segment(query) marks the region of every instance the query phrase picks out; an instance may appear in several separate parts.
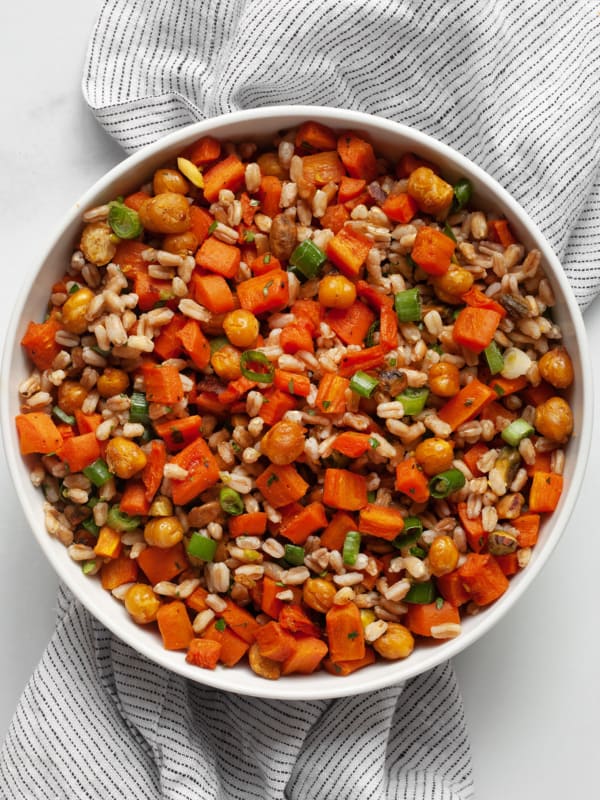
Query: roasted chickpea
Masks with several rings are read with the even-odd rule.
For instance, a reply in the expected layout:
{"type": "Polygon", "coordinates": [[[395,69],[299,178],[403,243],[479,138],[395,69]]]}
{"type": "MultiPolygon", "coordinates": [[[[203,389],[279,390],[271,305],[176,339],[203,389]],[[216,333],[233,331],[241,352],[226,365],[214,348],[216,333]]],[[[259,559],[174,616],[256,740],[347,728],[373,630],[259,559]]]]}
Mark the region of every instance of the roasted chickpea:
{"type": "Polygon", "coordinates": [[[225,333],[231,344],[237,347],[248,348],[255,344],[257,338],[259,333],[259,322],[255,315],[251,312],[243,309],[238,309],[227,313],[223,321],[223,328],[225,333]]]}
{"type": "Polygon", "coordinates": [[[235,380],[241,376],[240,360],[241,356],[240,352],[232,346],[226,345],[213,353],[211,357],[211,365],[217,375],[222,379],[226,381],[230,381],[235,380]]]}
{"type": "Polygon", "coordinates": [[[77,335],[81,335],[87,330],[88,322],[86,318],[86,314],[94,294],[88,287],[82,287],[69,296],[62,307],[62,324],[66,330],[77,335]]]}
{"type": "Polygon", "coordinates": [[[569,387],[573,381],[574,377],[573,365],[568,353],[564,347],[557,347],[545,353],[539,361],[539,370],[542,378],[556,388],[563,389],[569,387]]]}
{"type": "Polygon", "coordinates": [[[275,464],[281,465],[293,463],[304,451],[305,440],[304,435],[304,429],[296,422],[285,420],[281,420],[274,425],[263,437],[261,441],[261,453],[271,460],[275,464]]]}
{"type": "Polygon", "coordinates": [[[77,410],[81,408],[89,392],[77,381],[66,380],[59,386],[58,395],[58,406],[65,412],[72,415],[77,410]]]}
{"type": "Polygon", "coordinates": [[[437,437],[433,437],[424,440],[418,444],[415,450],[415,458],[427,475],[432,476],[449,469],[451,467],[454,456],[452,443],[444,439],[437,437]]]}
{"type": "Polygon", "coordinates": [[[454,364],[447,362],[441,361],[431,366],[428,377],[428,383],[429,387],[434,394],[441,397],[451,397],[458,393],[460,389],[460,374],[458,368],[454,364]]]}
{"type": "Polygon", "coordinates": [[[337,590],[333,583],[322,578],[310,578],[303,584],[303,600],[306,605],[315,610],[321,613],[325,613],[331,608],[337,590]]]}
{"type": "Polygon", "coordinates": [[[94,222],[85,226],[82,232],[79,246],[86,260],[98,266],[104,265],[111,261],[116,251],[116,240],[110,226],[104,222],[94,222]]]}
{"type": "Polygon", "coordinates": [[[374,649],[384,658],[390,660],[402,659],[408,657],[413,651],[415,642],[412,633],[404,626],[398,623],[390,622],[385,633],[373,643],[374,649]]]}
{"type": "Polygon", "coordinates": [[[156,618],[157,613],[160,606],[160,601],[149,585],[141,583],[136,583],[130,587],[125,596],[124,603],[126,609],[136,623],[141,624],[147,624],[153,622],[156,618]]]}
{"type": "Polygon", "coordinates": [[[162,168],[157,170],[154,174],[153,179],[153,189],[155,196],[164,193],[174,193],[184,195],[188,193],[189,189],[189,184],[183,176],[178,170],[166,168],[162,168]]]}
{"type": "Polygon", "coordinates": [[[452,571],[456,568],[459,556],[458,548],[451,537],[444,535],[435,538],[430,547],[428,553],[428,561],[431,572],[434,576],[439,577],[452,571]]]}
{"type": "Polygon", "coordinates": [[[171,192],[159,194],[144,201],[138,211],[143,227],[152,232],[162,234],[182,234],[189,230],[191,223],[188,201],[183,195],[171,192]]]}
{"type": "Polygon", "coordinates": [[[573,415],[569,405],[562,397],[555,396],[550,398],[536,408],[534,426],[541,435],[553,441],[560,442],[565,442],[571,434],[573,430],[573,415]]]}
{"type": "Polygon", "coordinates": [[[97,380],[96,388],[101,397],[106,398],[125,392],[129,385],[129,376],[125,371],[107,366],[97,380]]]}
{"type": "Polygon", "coordinates": [[[181,234],[171,234],[164,237],[162,243],[162,250],[179,255],[186,255],[195,253],[199,245],[198,239],[196,234],[190,230],[181,234]]]}
{"type": "Polygon", "coordinates": [[[149,545],[161,548],[168,548],[173,546],[182,540],[184,532],[181,522],[176,516],[169,516],[167,517],[157,517],[146,523],[144,530],[144,538],[149,545]]]}
{"type": "Polygon", "coordinates": [[[433,278],[432,282],[436,295],[444,302],[451,304],[458,304],[462,302],[461,296],[471,288],[474,282],[474,277],[470,272],[462,267],[451,265],[447,272],[443,275],[433,278]]]}
{"type": "Polygon", "coordinates": [[[272,659],[261,655],[258,643],[255,642],[250,648],[248,655],[248,660],[250,667],[255,673],[264,678],[271,680],[277,680],[281,675],[281,663],[272,659]]]}
{"type": "Polygon", "coordinates": [[[321,305],[325,307],[343,309],[347,309],[355,302],[357,294],[355,284],[347,278],[342,275],[327,275],[320,281],[318,295],[321,305]]]}
{"type": "Polygon", "coordinates": [[[106,460],[110,471],[121,478],[128,479],[145,467],[147,460],[146,455],[136,443],[124,437],[118,436],[109,441],[106,447],[106,460]]]}
{"type": "Polygon", "coordinates": [[[281,179],[285,179],[289,177],[286,171],[279,162],[279,158],[275,152],[269,152],[260,155],[257,159],[257,162],[263,176],[268,175],[275,176],[281,179]]]}
{"type": "Polygon", "coordinates": [[[414,170],[408,178],[407,192],[415,200],[422,211],[435,216],[442,214],[450,208],[454,195],[453,187],[437,175],[429,167],[421,166],[414,170]]]}

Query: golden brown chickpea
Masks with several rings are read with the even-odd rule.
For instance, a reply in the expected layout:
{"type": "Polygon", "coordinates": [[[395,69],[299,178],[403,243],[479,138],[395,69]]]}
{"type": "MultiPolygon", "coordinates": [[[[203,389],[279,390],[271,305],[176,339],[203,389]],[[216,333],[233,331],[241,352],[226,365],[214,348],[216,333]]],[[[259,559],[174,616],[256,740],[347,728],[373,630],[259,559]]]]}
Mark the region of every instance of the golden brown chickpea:
{"type": "Polygon", "coordinates": [[[279,162],[279,158],[275,152],[269,152],[260,155],[257,160],[262,176],[269,175],[275,176],[281,179],[286,179],[288,176],[286,171],[279,162]]]}
{"type": "Polygon", "coordinates": [[[121,478],[128,479],[145,467],[147,460],[146,456],[139,446],[132,441],[124,437],[117,436],[109,441],[106,447],[106,460],[110,471],[121,478]]]}
{"type": "Polygon", "coordinates": [[[323,277],[320,282],[318,296],[322,306],[329,308],[347,309],[355,302],[357,293],[355,284],[343,275],[336,275],[334,274],[323,277]]]}
{"type": "Polygon", "coordinates": [[[211,365],[215,372],[222,380],[229,381],[235,380],[241,376],[240,360],[241,356],[240,351],[230,345],[226,345],[213,353],[211,357],[211,365]]]}
{"type": "Polygon", "coordinates": [[[263,437],[261,441],[261,453],[271,460],[275,464],[281,465],[293,463],[303,452],[305,443],[303,427],[294,421],[282,420],[274,425],[263,437]]]}
{"type": "Polygon", "coordinates": [[[116,240],[112,230],[108,224],[104,222],[94,222],[85,226],[82,232],[79,246],[86,260],[98,266],[104,265],[111,261],[116,251],[116,240]]]}
{"type": "Polygon", "coordinates": [[[573,365],[567,350],[563,347],[557,347],[545,353],[539,361],[539,370],[542,378],[556,388],[563,389],[569,387],[573,381],[574,377],[573,365]]]}
{"type": "Polygon", "coordinates": [[[259,322],[256,316],[250,311],[243,309],[237,309],[227,313],[223,321],[223,328],[226,335],[233,346],[245,348],[252,347],[255,343],[259,333],[259,322]]]}
{"type": "Polygon", "coordinates": [[[398,623],[390,622],[385,633],[373,643],[374,649],[384,658],[390,660],[402,659],[408,657],[413,651],[415,642],[412,633],[404,626],[398,623]]]}
{"type": "Polygon", "coordinates": [[[186,255],[195,253],[199,245],[198,239],[196,234],[190,230],[181,234],[173,234],[165,236],[162,243],[162,249],[168,252],[178,255],[186,255]]]}
{"type": "Polygon", "coordinates": [[[446,273],[438,277],[433,278],[432,282],[436,295],[444,302],[452,304],[458,304],[462,302],[461,296],[471,288],[474,282],[474,277],[469,271],[461,267],[452,264],[446,273]]]}
{"type": "Polygon", "coordinates": [[[77,335],[81,335],[87,330],[88,322],[86,318],[86,314],[94,294],[88,287],[82,287],[69,296],[62,307],[62,323],[64,328],[68,331],[77,335]]]}
{"type": "Polygon", "coordinates": [[[561,397],[556,396],[550,398],[536,408],[534,424],[537,431],[543,436],[550,440],[562,443],[566,441],[573,431],[573,416],[569,404],[561,397]]]}
{"type": "Polygon", "coordinates": [[[89,392],[77,381],[66,380],[59,386],[58,395],[58,406],[65,412],[72,415],[77,410],[81,408],[89,392]]]}
{"type": "Polygon", "coordinates": [[[160,606],[160,601],[149,585],[141,583],[136,583],[130,587],[125,596],[124,603],[126,609],[136,623],[141,624],[147,624],[153,622],[156,618],[157,613],[160,606]]]}
{"type": "Polygon", "coordinates": [[[162,168],[157,170],[154,174],[153,179],[153,189],[155,196],[164,193],[174,193],[184,195],[188,193],[189,189],[189,184],[183,176],[178,170],[166,168],[162,168]]]}
{"type": "Polygon", "coordinates": [[[188,201],[183,195],[171,192],[159,194],[144,201],[138,211],[143,227],[152,232],[162,234],[182,234],[189,230],[191,223],[188,201]]]}
{"type": "Polygon", "coordinates": [[[432,476],[449,469],[451,467],[454,456],[452,443],[444,439],[437,437],[431,437],[420,442],[415,449],[415,458],[427,475],[432,476]]]}
{"type": "Polygon", "coordinates": [[[451,397],[458,393],[460,389],[460,376],[458,368],[452,363],[440,361],[429,369],[428,382],[429,387],[434,394],[441,397],[451,397]]]}
{"type": "Polygon", "coordinates": [[[171,516],[167,517],[158,517],[153,519],[146,524],[144,530],[144,538],[149,545],[161,548],[168,548],[173,546],[182,540],[184,532],[181,522],[176,516],[171,516]]]}
{"type": "Polygon", "coordinates": [[[255,642],[250,648],[248,655],[249,664],[252,670],[261,677],[271,680],[277,680],[281,675],[281,663],[261,655],[258,643],[255,642]]]}
{"type": "Polygon", "coordinates": [[[429,167],[421,166],[411,172],[408,181],[407,192],[417,203],[420,209],[426,213],[436,216],[442,214],[450,208],[454,195],[453,187],[437,175],[429,167]]]}
{"type": "Polygon", "coordinates": [[[303,600],[306,605],[315,610],[321,613],[325,613],[331,608],[337,590],[333,583],[322,578],[310,578],[303,584],[303,600]]]}
{"type": "Polygon", "coordinates": [[[430,547],[428,553],[428,561],[431,572],[434,576],[439,577],[452,571],[456,568],[459,556],[459,550],[451,537],[444,535],[435,538],[430,547]]]}
{"type": "Polygon", "coordinates": [[[125,392],[129,385],[129,377],[125,371],[111,367],[107,367],[99,377],[97,381],[96,389],[102,398],[108,398],[121,393],[125,392]]]}

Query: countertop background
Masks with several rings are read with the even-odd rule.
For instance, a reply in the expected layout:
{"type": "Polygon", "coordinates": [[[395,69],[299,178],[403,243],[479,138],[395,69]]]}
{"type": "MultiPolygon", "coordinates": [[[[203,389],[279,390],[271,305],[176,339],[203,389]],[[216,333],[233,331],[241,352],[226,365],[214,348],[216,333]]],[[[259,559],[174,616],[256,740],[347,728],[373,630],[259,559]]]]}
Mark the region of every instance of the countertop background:
{"type": "MultiPolygon", "coordinates": [[[[492,631],[456,660],[472,744],[477,796],[485,800],[558,799],[597,796],[597,732],[600,719],[600,645],[597,586],[600,563],[600,532],[598,528],[599,448],[592,447],[589,466],[575,511],[560,544],[532,588],[492,631]]],[[[43,3],[25,0],[0,6],[0,93],[3,123],[0,138],[0,222],[3,244],[0,269],[4,278],[0,298],[0,341],[4,342],[6,325],[20,285],[33,272],[47,242],[72,202],[124,154],[103,132],[84,103],[80,83],[84,54],[100,3],[65,0],[43,3]]],[[[55,616],[56,579],[38,547],[17,504],[3,452],[0,467],[0,739],[4,736],[21,693],[52,632],[55,616]]],[[[586,312],[596,383],[600,372],[600,302],[586,312]]],[[[596,397],[596,417],[600,412],[600,396],[596,397]]]]}

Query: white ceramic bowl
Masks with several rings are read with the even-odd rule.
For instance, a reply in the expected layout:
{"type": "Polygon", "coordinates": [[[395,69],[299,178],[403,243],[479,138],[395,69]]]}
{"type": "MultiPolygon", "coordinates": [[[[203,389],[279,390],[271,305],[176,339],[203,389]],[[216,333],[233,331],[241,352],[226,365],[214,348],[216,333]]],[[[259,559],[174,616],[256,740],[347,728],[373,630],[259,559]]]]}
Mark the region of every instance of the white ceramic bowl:
{"type": "Polygon", "coordinates": [[[45,259],[24,287],[10,324],[4,348],[0,404],[4,446],[18,497],[37,540],[61,579],[92,614],[120,638],[145,657],[192,680],[230,691],[267,698],[312,699],[345,696],[375,689],[410,678],[459,653],[483,635],[504,615],[533,581],[552,552],[572,512],[582,480],[591,439],[592,407],[592,384],[587,345],[582,318],[560,264],[541,233],[517,202],[480,168],[454,150],[413,129],[387,120],[351,111],[320,107],[288,106],[243,111],[201,122],[180,130],[139,151],[106,174],[70,210],[49,247],[45,259]],[[499,210],[507,217],[515,234],[529,248],[538,247],[543,255],[543,264],[557,298],[555,316],[563,331],[564,341],[574,362],[575,379],[570,398],[575,418],[575,432],[567,450],[564,491],[558,508],[545,522],[528,567],[512,579],[509,590],[492,606],[464,620],[460,637],[440,643],[420,644],[406,661],[380,662],[342,679],[321,671],[309,676],[290,676],[271,683],[257,676],[248,667],[220,668],[213,672],[188,665],[182,652],[164,651],[158,635],[132,622],[122,604],[101,588],[99,581],[85,577],[78,565],[70,560],[64,547],[45,532],[42,509],[43,495],[31,485],[27,463],[20,455],[13,417],[19,412],[18,383],[31,372],[19,343],[30,319],[41,320],[52,284],[63,276],[80,229],[82,211],[137,188],[154,170],[200,136],[210,134],[223,140],[268,139],[276,132],[298,125],[305,119],[315,119],[335,128],[364,130],[378,151],[389,155],[411,150],[438,164],[446,178],[468,177],[474,185],[474,207],[499,210]]]}

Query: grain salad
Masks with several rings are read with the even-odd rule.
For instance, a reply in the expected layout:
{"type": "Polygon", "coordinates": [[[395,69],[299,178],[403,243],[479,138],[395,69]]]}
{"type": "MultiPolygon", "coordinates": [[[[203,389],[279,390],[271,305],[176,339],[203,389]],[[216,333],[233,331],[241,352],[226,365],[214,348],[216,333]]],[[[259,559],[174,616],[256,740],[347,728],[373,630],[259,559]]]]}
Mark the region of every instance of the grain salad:
{"type": "Polygon", "coordinates": [[[552,314],[554,297],[538,251],[525,249],[502,214],[477,209],[469,180],[448,181],[438,167],[412,152],[384,158],[360,132],[336,131],[311,120],[265,144],[202,137],[125,196],[87,210],[64,277],[52,287],[45,320],[30,322],[21,343],[34,368],[19,387],[21,411],[16,420],[21,453],[29,460],[31,481],[45,493],[45,526],[89,578],[99,580],[136,622],[160,633],[165,649],[183,651],[189,663],[208,670],[243,662],[266,680],[323,669],[341,677],[380,660],[408,659],[418,643],[460,636],[462,618],[490,605],[508,591],[511,577],[527,567],[542,521],[560,502],[566,446],[575,425],[568,398],[574,369],[552,314]]]}

